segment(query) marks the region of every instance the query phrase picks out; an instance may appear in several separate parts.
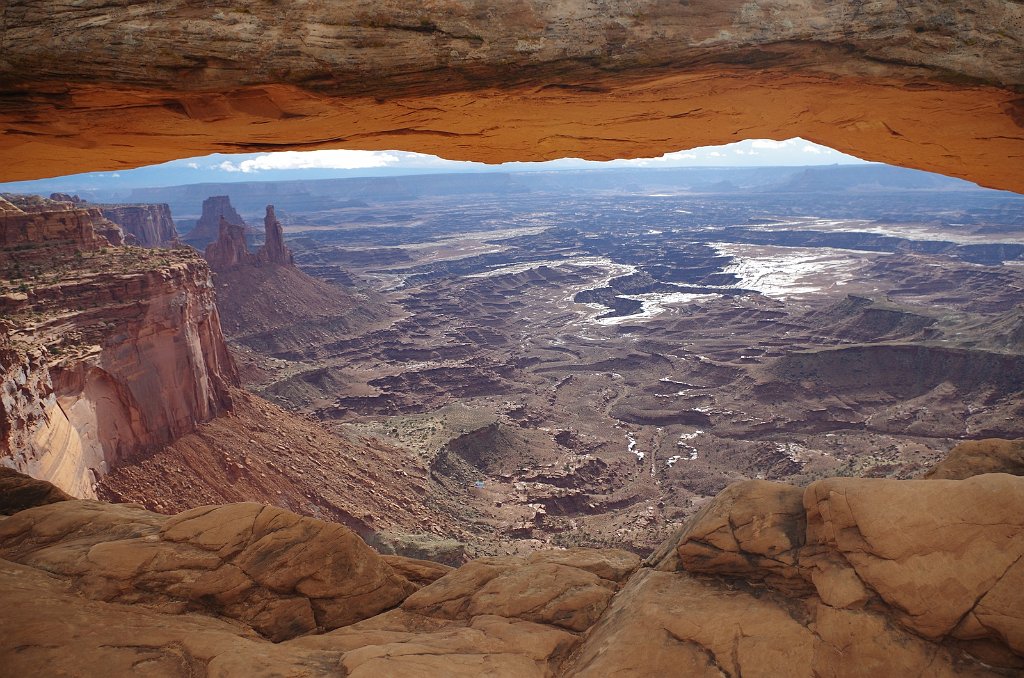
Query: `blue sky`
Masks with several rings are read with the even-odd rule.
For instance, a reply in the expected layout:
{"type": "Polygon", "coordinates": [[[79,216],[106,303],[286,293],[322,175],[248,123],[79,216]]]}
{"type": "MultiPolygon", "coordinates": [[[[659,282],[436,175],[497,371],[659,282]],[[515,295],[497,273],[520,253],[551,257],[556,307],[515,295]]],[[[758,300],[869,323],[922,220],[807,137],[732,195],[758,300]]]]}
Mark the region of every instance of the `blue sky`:
{"type": "Polygon", "coordinates": [[[97,172],[34,181],[0,184],[0,191],[48,194],[57,191],[87,194],[92,191],[128,191],[133,188],[180,185],[194,183],[248,181],[272,181],[363,176],[386,176],[403,174],[496,171],[523,171],[625,167],[709,167],[821,165],[859,163],[864,161],[803,139],[795,138],[783,141],[763,140],[747,140],[718,147],[705,147],[669,153],[657,158],[627,159],[599,162],[568,158],[546,162],[510,163],[495,165],[447,160],[436,156],[400,151],[363,151],[345,150],[293,151],[231,155],[218,154],[177,160],[162,164],[115,172],[97,172]]]}

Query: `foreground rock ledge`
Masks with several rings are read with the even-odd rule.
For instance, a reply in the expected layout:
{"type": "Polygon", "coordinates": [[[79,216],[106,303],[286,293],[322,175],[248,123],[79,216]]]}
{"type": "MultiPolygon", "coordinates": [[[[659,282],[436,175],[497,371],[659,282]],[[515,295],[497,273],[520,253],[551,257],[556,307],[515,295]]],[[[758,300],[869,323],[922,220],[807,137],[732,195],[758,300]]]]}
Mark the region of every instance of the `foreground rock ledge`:
{"type": "Polygon", "coordinates": [[[540,552],[526,558],[483,558],[453,571],[430,563],[379,556],[345,528],[253,503],[203,507],[170,518],[127,505],[71,500],[35,489],[20,500],[48,502],[0,519],[0,662],[12,675],[305,676],[862,676],[867,675],[1010,676],[1024,668],[1024,477],[989,474],[960,480],[829,479],[801,488],[761,481],[740,482],[724,491],[641,569],[637,556],[610,548],[540,552]]]}
{"type": "Polygon", "coordinates": [[[643,156],[754,137],[785,138],[798,135],[862,157],[964,177],[992,187],[1024,191],[1019,167],[1024,154],[1024,61],[1024,6],[1015,2],[972,0],[954,5],[937,1],[745,3],[714,0],[479,3],[467,0],[425,4],[388,2],[310,3],[294,0],[201,7],[183,0],[133,2],[129,7],[91,0],[60,7],[44,0],[27,0],[5,6],[0,69],[0,149],[5,159],[0,180],[26,179],[92,170],[116,169],[217,152],[326,148],[403,149],[489,162],[577,156],[596,159],[643,156]]]}

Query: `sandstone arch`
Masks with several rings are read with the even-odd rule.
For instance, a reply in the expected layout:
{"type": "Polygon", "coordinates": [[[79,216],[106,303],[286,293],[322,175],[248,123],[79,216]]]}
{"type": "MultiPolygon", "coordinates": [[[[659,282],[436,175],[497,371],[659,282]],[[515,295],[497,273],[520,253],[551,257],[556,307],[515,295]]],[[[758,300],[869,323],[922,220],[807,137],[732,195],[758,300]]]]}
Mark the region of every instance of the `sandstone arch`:
{"type": "Polygon", "coordinates": [[[503,3],[463,0],[411,3],[360,0],[347,3],[239,0],[219,3],[150,0],[117,6],[97,0],[76,3],[75,8],[39,0],[23,0],[0,8],[0,122],[1,181],[133,166],[211,152],[325,148],[404,149],[490,162],[576,156],[598,159],[641,156],[752,137],[784,138],[799,135],[863,157],[961,176],[989,186],[1024,191],[1024,4],[1007,0],[972,0],[952,6],[938,0],[860,2],[815,0],[732,1],[576,0],[503,3]]]}

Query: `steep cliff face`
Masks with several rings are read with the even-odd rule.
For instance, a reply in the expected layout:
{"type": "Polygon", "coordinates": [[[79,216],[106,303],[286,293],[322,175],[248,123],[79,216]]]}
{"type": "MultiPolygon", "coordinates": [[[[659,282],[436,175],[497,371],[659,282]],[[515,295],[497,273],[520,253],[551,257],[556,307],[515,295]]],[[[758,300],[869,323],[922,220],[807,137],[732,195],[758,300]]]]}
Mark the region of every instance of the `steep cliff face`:
{"type": "Polygon", "coordinates": [[[170,246],[177,242],[179,237],[171,214],[170,207],[166,204],[119,204],[117,205],[98,205],[105,217],[120,226],[126,235],[134,236],[136,244],[145,247],[163,247],[170,246]]]}
{"type": "Polygon", "coordinates": [[[123,243],[123,234],[119,226],[105,218],[98,208],[77,203],[50,200],[37,196],[7,194],[0,199],[0,261],[11,261],[17,266],[24,262],[37,261],[46,262],[51,256],[61,257],[75,252],[94,251],[107,245],[119,245],[123,243]]]}
{"type": "Polygon", "coordinates": [[[213,270],[218,272],[231,270],[240,266],[250,266],[256,264],[256,259],[248,250],[245,238],[245,227],[241,225],[230,223],[224,216],[219,219],[219,233],[217,239],[208,246],[203,255],[213,270]]]}
{"type": "MultiPolygon", "coordinates": [[[[10,334],[3,355],[5,440],[0,455],[4,464],[51,481],[76,496],[94,496],[94,481],[124,458],[171,441],[230,407],[229,386],[238,381],[221,332],[209,269],[201,259],[189,250],[161,250],[159,254],[138,248],[114,247],[81,250],[81,240],[61,250],[47,243],[48,258],[29,266],[5,249],[0,257],[0,306],[10,334]]],[[[29,216],[70,227],[73,234],[89,234],[92,209],[81,215],[78,210],[42,211],[29,216]]]]}
{"type": "Polygon", "coordinates": [[[30,0],[5,7],[0,119],[9,133],[0,138],[4,180],[129,166],[215,152],[326,148],[405,149],[488,162],[573,156],[595,158],[645,156],[748,137],[804,137],[863,157],[961,176],[996,187],[1024,190],[1024,180],[1015,169],[1024,153],[1021,52],[1024,47],[1024,7],[1018,2],[975,0],[954,5],[939,0],[862,2],[813,0],[762,3],[710,0],[669,3],[660,0],[485,3],[467,0],[412,5],[398,2],[317,2],[233,3],[201,8],[186,0],[135,2],[128,8],[90,0],[59,8],[41,0],[30,0]]]}
{"type": "Polygon", "coordinates": [[[274,205],[267,205],[264,222],[265,230],[265,239],[264,244],[257,253],[257,260],[262,263],[268,263],[289,266],[294,264],[292,252],[284,245],[283,234],[283,228],[275,213],[274,205]]]}
{"type": "Polygon", "coordinates": [[[222,231],[221,222],[225,221],[240,228],[243,236],[247,235],[250,229],[248,225],[232,206],[228,196],[213,196],[204,200],[202,207],[202,214],[195,227],[184,236],[185,241],[200,250],[217,240],[222,231]]]}

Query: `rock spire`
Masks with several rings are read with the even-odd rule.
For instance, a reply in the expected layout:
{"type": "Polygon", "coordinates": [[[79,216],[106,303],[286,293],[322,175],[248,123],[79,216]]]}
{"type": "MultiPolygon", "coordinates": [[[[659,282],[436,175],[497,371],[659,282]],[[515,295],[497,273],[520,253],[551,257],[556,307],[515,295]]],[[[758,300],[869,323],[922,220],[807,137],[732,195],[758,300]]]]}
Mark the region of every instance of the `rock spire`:
{"type": "Polygon", "coordinates": [[[257,258],[260,263],[274,263],[282,265],[294,265],[293,256],[290,250],[283,243],[283,228],[276,216],[274,206],[267,204],[265,220],[265,243],[258,252],[257,258]]]}

